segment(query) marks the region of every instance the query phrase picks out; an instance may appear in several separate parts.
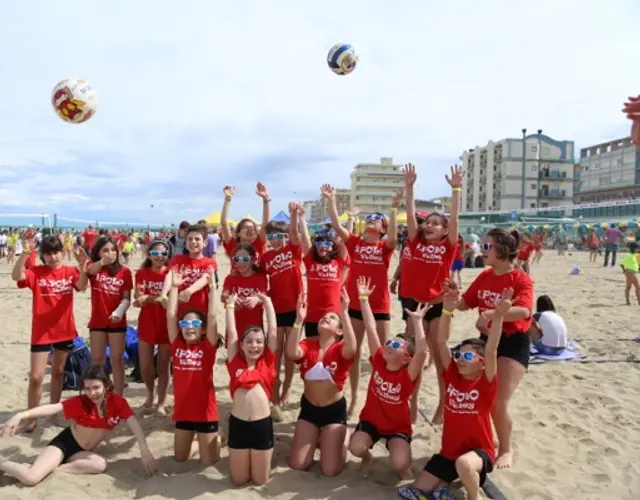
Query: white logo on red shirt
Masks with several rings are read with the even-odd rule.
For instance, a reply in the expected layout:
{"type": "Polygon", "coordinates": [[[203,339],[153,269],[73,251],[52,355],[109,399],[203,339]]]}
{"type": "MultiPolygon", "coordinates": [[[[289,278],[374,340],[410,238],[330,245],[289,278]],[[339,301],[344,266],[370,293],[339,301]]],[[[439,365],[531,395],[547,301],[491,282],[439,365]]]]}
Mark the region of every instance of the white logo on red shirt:
{"type": "Polygon", "coordinates": [[[356,254],[354,257],[355,260],[359,259],[365,263],[370,264],[383,264],[383,250],[381,246],[373,245],[356,245],[354,248],[354,253],[356,254]]]}
{"type": "Polygon", "coordinates": [[[69,277],[67,278],[63,278],[56,280],[48,280],[41,277],[38,281],[38,286],[42,289],[41,294],[44,295],[60,295],[64,294],[71,293],[73,289],[73,277],[69,277]]]}
{"type": "Polygon", "coordinates": [[[240,368],[236,370],[235,375],[236,378],[240,377],[244,371],[244,369],[240,368]]]}
{"type": "Polygon", "coordinates": [[[267,273],[276,274],[285,270],[289,269],[293,267],[293,251],[289,251],[278,254],[265,263],[265,270],[267,273]]]}
{"type": "Polygon", "coordinates": [[[184,284],[189,285],[194,283],[204,274],[205,270],[204,268],[198,268],[186,267],[182,269],[182,276],[184,284]]]}
{"type": "Polygon", "coordinates": [[[163,287],[163,281],[149,281],[143,280],[140,285],[146,290],[149,295],[160,295],[163,287]]]}
{"type": "Polygon", "coordinates": [[[468,392],[459,391],[450,383],[447,388],[448,402],[448,408],[452,411],[458,411],[466,413],[470,412],[474,413],[478,413],[476,406],[476,402],[479,398],[480,394],[476,388],[468,392]]]}
{"type": "Polygon", "coordinates": [[[106,293],[111,294],[117,294],[121,293],[121,289],[124,284],[124,280],[120,278],[116,277],[109,276],[105,274],[97,274],[96,279],[98,289],[106,293]]]}
{"type": "Polygon", "coordinates": [[[204,356],[204,352],[202,349],[192,350],[177,348],[175,352],[174,357],[174,368],[185,370],[201,370],[204,356]]]}
{"type": "Polygon", "coordinates": [[[442,262],[443,258],[447,251],[447,249],[444,245],[440,244],[428,244],[418,243],[416,246],[415,251],[412,257],[426,261],[439,263],[442,262]]]}
{"type": "Polygon", "coordinates": [[[115,416],[117,417],[112,417],[107,420],[108,425],[112,427],[116,427],[119,423],[120,421],[120,417],[119,417],[115,416]]]}
{"type": "Polygon", "coordinates": [[[477,297],[479,304],[480,309],[484,303],[484,308],[488,308],[492,309],[500,302],[501,298],[501,293],[489,290],[484,290],[480,289],[477,293],[477,297]]]}
{"type": "Polygon", "coordinates": [[[382,400],[387,402],[394,403],[400,402],[400,394],[402,390],[402,383],[394,384],[387,381],[382,377],[380,375],[378,371],[374,371],[373,375],[372,375],[374,383],[374,390],[377,397],[382,400]]]}
{"type": "Polygon", "coordinates": [[[315,275],[316,279],[329,280],[337,280],[339,277],[339,268],[338,264],[334,263],[313,263],[310,270],[309,269],[309,274],[315,275]]]}
{"type": "Polygon", "coordinates": [[[405,245],[405,246],[402,251],[401,256],[402,259],[410,259],[412,256],[411,251],[411,247],[410,249],[409,245],[405,245]]]}

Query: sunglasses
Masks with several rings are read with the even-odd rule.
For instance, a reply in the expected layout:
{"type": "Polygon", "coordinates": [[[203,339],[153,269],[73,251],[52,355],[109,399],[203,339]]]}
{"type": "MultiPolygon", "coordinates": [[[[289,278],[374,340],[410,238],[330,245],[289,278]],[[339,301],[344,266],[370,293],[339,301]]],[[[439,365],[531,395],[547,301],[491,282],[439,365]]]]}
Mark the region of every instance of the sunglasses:
{"type": "Polygon", "coordinates": [[[150,256],[166,256],[169,254],[168,250],[151,250],[149,253],[150,256]]]}
{"type": "Polygon", "coordinates": [[[273,234],[268,234],[267,237],[268,240],[283,240],[287,238],[288,236],[288,234],[284,233],[271,233],[273,234]]]}
{"type": "Polygon", "coordinates": [[[202,325],[202,321],[197,319],[195,320],[182,320],[178,323],[180,328],[192,328],[190,327],[196,328],[200,327],[202,325]]]}
{"type": "Polygon", "coordinates": [[[366,221],[369,222],[376,222],[380,221],[384,218],[382,215],[378,214],[371,214],[366,217],[366,221]]]}
{"type": "Polygon", "coordinates": [[[401,350],[406,351],[406,346],[405,344],[398,341],[392,340],[390,339],[385,342],[385,346],[388,347],[392,348],[394,350],[401,350]]]}
{"type": "Polygon", "coordinates": [[[483,358],[483,356],[477,353],[471,351],[467,351],[463,352],[458,351],[453,354],[455,360],[463,359],[468,362],[472,361],[476,358],[484,359],[483,358]]]}
{"type": "Polygon", "coordinates": [[[234,255],[233,260],[235,263],[247,263],[251,262],[251,258],[248,256],[235,256],[234,255]]]}
{"type": "Polygon", "coordinates": [[[491,244],[493,243],[483,243],[482,245],[482,249],[485,251],[487,251],[491,249],[493,245],[491,244]]]}
{"type": "Polygon", "coordinates": [[[317,248],[329,248],[333,247],[333,242],[329,241],[319,241],[315,243],[315,244],[317,248]]]}

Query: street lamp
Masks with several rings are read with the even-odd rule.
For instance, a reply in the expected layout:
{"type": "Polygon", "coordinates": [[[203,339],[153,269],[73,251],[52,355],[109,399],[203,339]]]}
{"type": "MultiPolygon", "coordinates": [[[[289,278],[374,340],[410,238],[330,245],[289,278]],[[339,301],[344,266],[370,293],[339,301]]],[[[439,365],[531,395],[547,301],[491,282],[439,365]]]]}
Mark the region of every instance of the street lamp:
{"type": "Polygon", "coordinates": [[[522,174],[521,197],[521,208],[522,210],[526,209],[525,204],[526,172],[526,135],[527,129],[523,127],[522,132],[522,169],[521,176],[522,174]]]}

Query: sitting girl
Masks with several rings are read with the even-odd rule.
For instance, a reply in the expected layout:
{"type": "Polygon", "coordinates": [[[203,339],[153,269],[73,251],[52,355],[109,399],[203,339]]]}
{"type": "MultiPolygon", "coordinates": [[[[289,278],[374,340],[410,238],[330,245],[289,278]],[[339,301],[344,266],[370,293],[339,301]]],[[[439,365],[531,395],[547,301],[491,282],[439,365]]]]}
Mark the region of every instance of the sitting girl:
{"type": "Polygon", "coordinates": [[[328,477],[334,477],[343,470],[346,458],[347,406],[343,391],[343,387],[354,358],[357,348],[355,335],[348,315],[349,301],[346,289],[342,288],[341,297],[341,315],[331,312],[327,313],[319,320],[317,330],[319,335],[299,341],[300,334],[307,310],[306,296],[301,296],[297,305],[297,317],[291,334],[287,339],[286,354],[291,360],[300,365],[300,373],[304,383],[304,390],[301,400],[301,408],[295,429],[291,449],[290,467],[297,470],[306,470],[311,466],[316,448],[320,447],[320,467],[322,474],[328,477]]]}
{"type": "Polygon", "coordinates": [[[534,320],[528,331],[530,337],[533,345],[540,354],[553,356],[558,354],[567,348],[568,340],[567,327],[562,317],[556,313],[554,304],[549,296],[545,295],[541,295],[536,302],[536,311],[533,315],[534,320]]]}
{"type": "MultiPolygon", "coordinates": [[[[211,465],[218,459],[220,444],[218,429],[218,410],[213,379],[213,371],[218,345],[218,339],[216,317],[216,295],[212,289],[208,296],[208,312],[206,317],[200,310],[186,310],[178,321],[179,288],[185,283],[178,269],[169,274],[171,278],[171,290],[168,298],[167,315],[167,325],[173,364],[174,407],[173,418],[175,423],[174,444],[174,458],[182,463],[199,451],[201,465],[211,465]]],[[[208,274],[211,288],[215,286],[214,270],[210,269],[208,274]]]]}
{"type": "Polygon", "coordinates": [[[233,401],[229,424],[229,438],[228,443],[231,478],[234,484],[243,485],[251,481],[256,484],[264,484],[269,480],[274,441],[273,420],[270,414],[270,407],[276,374],[277,322],[274,308],[270,298],[259,292],[256,297],[266,309],[268,326],[266,334],[260,327],[252,326],[242,333],[242,338],[238,338],[234,308],[238,297],[234,293],[228,297],[226,308],[227,354],[227,368],[230,376],[229,389],[233,401]]]}
{"type": "Polygon", "coordinates": [[[107,462],[103,457],[93,451],[104,441],[110,430],[116,427],[121,420],[125,420],[137,440],[145,473],[151,476],[155,471],[155,460],[149,449],[142,429],[126,399],[113,392],[113,386],[104,365],[91,365],[84,374],[81,394],[59,403],[44,405],[16,414],[6,424],[2,433],[3,437],[14,435],[22,420],[50,417],[62,413],[66,419],[70,419],[74,422],[57,435],[45,448],[32,465],[7,460],[0,463],[0,470],[16,479],[26,486],[35,486],[55,470],[78,474],[101,474],[107,469],[107,462]]]}

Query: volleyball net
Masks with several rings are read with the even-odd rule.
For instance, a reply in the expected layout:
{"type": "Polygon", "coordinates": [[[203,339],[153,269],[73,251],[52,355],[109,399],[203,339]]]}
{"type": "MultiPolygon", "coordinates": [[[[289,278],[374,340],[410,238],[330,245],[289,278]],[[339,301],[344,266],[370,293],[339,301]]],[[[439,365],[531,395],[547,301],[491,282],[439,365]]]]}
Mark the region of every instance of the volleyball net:
{"type": "Polygon", "coordinates": [[[6,213],[0,213],[0,229],[33,227],[43,228],[47,228],[51,229],[53,226],[53,222],[49,214],[44,213],[36,214],[6,213]]]}

